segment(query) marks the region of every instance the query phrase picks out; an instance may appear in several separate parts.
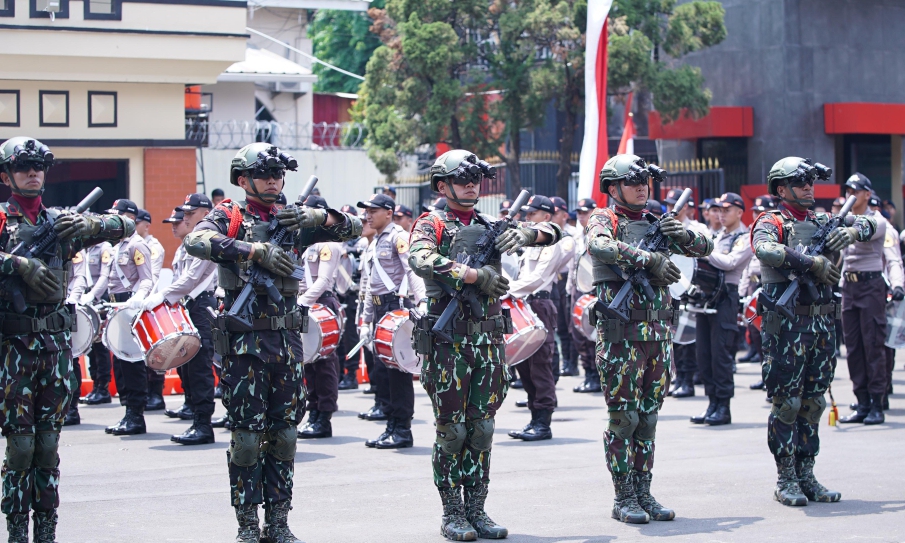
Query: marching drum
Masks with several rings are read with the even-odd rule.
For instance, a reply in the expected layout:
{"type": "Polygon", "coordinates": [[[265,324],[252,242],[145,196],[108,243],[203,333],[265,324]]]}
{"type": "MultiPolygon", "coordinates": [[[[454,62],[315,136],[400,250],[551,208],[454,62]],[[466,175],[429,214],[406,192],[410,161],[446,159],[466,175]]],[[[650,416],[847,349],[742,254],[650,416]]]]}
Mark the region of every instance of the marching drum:
{"type": "Polygon", "coordinates": [[[188,313],[182,305],[174,305],[164,302],[151,310],[138,313],[132,324],[132,332],[144,355],[147,366],[153,370],[164,371],[178,367],[188,362],[200,351],[201,345],[200,335],[190,318],[188,313]]]}
{"type": "Polygon", "coordinates": [[[374,335],[374,349],[378,357],[387,365],[408,373],[415,374],[420,373],[422,362],[422,358],[415,352],[412,343],[414,323],[410,318],[409,309],[395,309],[385,314],[375,326],[374,335]]]}
{"type": "Polygon", "coordinates": [[[96,310],[92,306],[75,305],[75,312],[76,330],[71,333],[71,345],[73,358],[77,358],[85,354],[90,350],[95,337],[100,325],[100,319],[96,310]]]}
{"type": "Polygon", "coordinates": [[[501,254],[501,267],[506,277],[511,281],[517,280],[519,273],[519,259],[517,255],[501,254]]]}
{"type": "Polygon", "coordinates": [[[669,286],[670,295],[676,299],[684,299],[696,305],[707,307],[712,305],[722,292],[724,284],[724,272],[714,267],[705,259],[699,259],[673,254],[670,258],[679,269],[681,273],[679,281],[669,286]]]}
{"type": "Polygon", "coordinates": [[[905,348],[905,301],[892,301],[887,304],[887,333],[885,342],[885,346],[894,349],[898,349],[905,348]]]}
{"type": "Polygon", "coordinates": [[[750,297],[746,298],[742,301],[743,309],[743,318],[746,325],[749,324],[753,325],[757,330],[761,330],[762,316],[757,313],[757,301],[761,290],[759,287],[750,297]]]}
{"type": "Polygon", "coordinates": [[[513,327],[513,333],[505,336],[505,351],[507,365],[511,366],[522,362],[538,351],[545,341],[547,332],[543,323],[524,300],[508,298],[501,301],[503,309],[509,309],[513,327]]]}
{"type": "Polygon", "coordinates": [[[578,291],[582,293],[591,293],[595,291],[593,279],[593,262],[591,256],[585,252],[579,258],[578,265],[575,277],[575,286],[578,291]]]}
{"type": "Polygon", "coordinates": [[[144,354],[132,332],[132,321],[140,310],[121,306],[110,310],[102,336],[102,342],[118,359],[129,362],[137,362],[143,360],[144,354]]]}
{"type": "Polygon", "coordinates": [[[597,334],[595,326],[591,324],[591,315],[599,298],[590,294],[585,294],[577,300],[573,308],[572,315],[572,320],[574,325],[584,336],[593,341],[596,341],[597,334]]]}
{"type": "Polygon", "coordinates": [[[341,318],[330,309],[322,304],[316,303],[308,309],[308,331],[302,334],[303,348],[303,364],[314,363],[318,358],[328,356],[334,352],[339,344],[342,328],[341,318]]]}

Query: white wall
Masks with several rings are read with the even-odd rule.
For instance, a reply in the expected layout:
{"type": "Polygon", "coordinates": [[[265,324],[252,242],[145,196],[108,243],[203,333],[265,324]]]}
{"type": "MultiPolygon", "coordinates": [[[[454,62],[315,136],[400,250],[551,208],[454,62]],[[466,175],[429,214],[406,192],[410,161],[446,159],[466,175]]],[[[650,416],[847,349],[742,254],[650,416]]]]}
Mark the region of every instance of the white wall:
{"type": "Polygon", "coordinates": [[[213,96],[213,109],[209,117],[210,121],[229,121],[233,120],[255,122],[255,84],[251,82],[221,82],[214,85],[202,85],[202,92],[211,92],[213,96]]]}

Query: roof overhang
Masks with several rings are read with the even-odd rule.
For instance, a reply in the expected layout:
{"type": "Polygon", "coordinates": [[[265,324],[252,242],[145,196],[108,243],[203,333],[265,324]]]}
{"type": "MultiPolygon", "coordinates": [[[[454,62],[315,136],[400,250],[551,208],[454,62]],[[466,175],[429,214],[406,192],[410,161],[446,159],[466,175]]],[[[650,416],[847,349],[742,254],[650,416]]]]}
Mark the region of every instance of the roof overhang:
{"type": "Polygon", "coordinates": [[[303,9],[324,9],[354,11],[366,11],[369,9],[371,0],[248,0],[248,5],[253,8],[265,7],[276,8],[303,9]]]}
{"type": "Polygon", "coordinates": [[[863,103],[824,103],[825,134],[905,134],[905,104],[863,103]]]}
{"type": "Polygon", "coordinates": [[[658,111],[651,111],[648,116],[648,129],[650,139],[688,140],[707,138],[744,137],[753,137],[753,108],[745,106],[711,106],[709,114],[699,119],[695,119],[683,111],[679,119],[671,123],[664,125],[658,111]]]}
{"type": "Polygon", "coordinates": [[[263,83],[285,82],[298,83],[313,83],[317,82],[317,76],[313,74],[311,70],[282,57],[268,50],[247,48],[245,55],[245,60],[233,64],[217,78],[217,82],[240,82],[263,83]]]}

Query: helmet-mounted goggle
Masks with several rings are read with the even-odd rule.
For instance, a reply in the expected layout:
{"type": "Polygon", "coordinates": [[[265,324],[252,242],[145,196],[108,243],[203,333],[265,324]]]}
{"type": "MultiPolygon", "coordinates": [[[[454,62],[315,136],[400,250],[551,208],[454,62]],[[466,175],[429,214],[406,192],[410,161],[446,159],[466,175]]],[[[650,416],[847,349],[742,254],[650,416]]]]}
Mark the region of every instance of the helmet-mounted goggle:
{"type": "Polygon", "coordinates": [[[651,178],[658,183],[664,181],[667,176],[667,172],[655,165],[647,165],[643,159],[640,158],[629,166],[629,173],[621,180],[625,186],[636,186],[648,183],[651,178]]]}
{"type": "Polygon", "coordinates": [[[464,159],[456,168],[442,179],[456,185],[464,186],[473,183],[480,183],[483,178],[496,179],[496,169],[486,161],[482,160],[478,160],[474,163],[464,159]]]}
{"type": "Polygon", "coordinates": [[[262,179],[274,178],[279,179],[283,178],[286,170],[292,171],[296,171],[298,167],[298,161],[293,157],[280,151],[278,147],[272,146],[266,151],[262,151],[258,153],[256,161],[249,166],[253,178],[262,179]]]}
{"type": "Polygon", "coordinates": [[[817,179],[824,180],[829,180],[832,174],[832,168],[819,163],[815,163],[810,159],[805,159],[799,163],[793,176],[786,183],[793,188],[801,188],[807,185],[814,185],[817,179]]]}
{"type": "Polygon", "coordinates": [[[10,167],[13,172],[26,172],[32,169],[39,171],[46,171],[50,169],[54,162],[54,156],[47,146],[42,145],[38,147],[35,140],[31,139],[22,144],[16,145],[13,150],[10,160],[10,167]]]}

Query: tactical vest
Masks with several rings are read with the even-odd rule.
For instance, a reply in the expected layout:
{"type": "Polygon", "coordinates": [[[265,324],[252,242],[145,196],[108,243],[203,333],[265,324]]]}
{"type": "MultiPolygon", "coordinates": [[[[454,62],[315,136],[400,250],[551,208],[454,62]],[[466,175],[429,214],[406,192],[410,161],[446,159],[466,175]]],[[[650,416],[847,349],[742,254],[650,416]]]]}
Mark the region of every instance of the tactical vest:
{"type": "MultiPolygon", "coordinates": [[[[816,232],[819,226],[813,221],[805,220],[794,222],[789,229],[784,228],[782,244],[791,248],[796,248],[800,243],[804,248],[811,244],[812,237],[816,232]]],[[[765,284],[770,283],[775,283],[788,282],[787,278],[773,267],[761,264],[761,282],[765,284]]]]}
{"type": "MultiPolygon", "coordinates": [[[[267,242],[271,236],[268,232],[269,223],[257,220],[248,213],[244,213],[244,218],[242,228],[244,235],[243,241],[250,243],[259,242],[267,242]]],[[[219,264],[218,283],[220,287],[227,291],[241,290],[246,282],[242,277],[238,276],[226,265],[219,264]]],[[[299,290],[299,281],[291,277],[283,277],[273,274],[274,285],[283,297],[297,297],[299,290]]],[[[254,263],[249,260],[238,264],[241,274],[245,277],[254,263]]],[[[266,295],[266,290],[262,287],[256,287],[254,292],[258,295],[266,295]]],[[[291,249],[290,244],[284,244],[283,249],[287,250],[291,249]]],[[[287,239],[294,239],[290,234],[287,239]]]]}
{"type": "MultiPolygon", "coordinates": [[[[63,260],[61,247],[58,242],[51,250],[51,254],[34,255],[34,257],[40,259],[56,278],[59,285],[58,289],[48,295],[38,294],[32,289],[17,275],[10,277],[16,286],[15,290],[24,292],[26,304],[31,305],[40,303],[47,304],[59,304],[65,299],[70,277],[71,263],[63,260]]],[[[28,246],[33,242],[35,232],[41,225],[32,225],[21,217],[9,214],[8,204],[2,203],[0,207],[8,216],[6,228],[9,238],[7,243],[6,250],[11,250],[21,242],[28,246]]],[[[47,209],[45,211],[47,220],[56,220],[60,214],[59,210],[47,209]]]]}
{"type": "MultiPolygon", "coordinates": [[[[650,223],[646,220],[628,221],[623,228],[617,226],[616,231],[618,240],[635,247],[639,245],[650,227],[650,223]]],[[[623,277],[617,274],[606,264],[602,262],[597,258],[593,258],[593,276],[595,285],[607,281],[624,281],[623,277]]]]}
{"type": "MultiPolygon", "coordinates": [[[[458,227],[454,221],[447,221],[444,212],[436,212],[432,213],[445,223],[447,232],[451,235],[451,241],[449,247],[448,254],[444,254],[442,240],[438,240],[438,248],[441,255],[454,261],[459,254],[475,254],[477,250],[477,242],[481,235],[488,230],[486,225],[474,219],[469,226],[458,227]]],[[[426,294],[429,298],[439,299],[445,296],[445,291],[432,279],[424,279],[426,294]]],[[[502,275],[502,267],[499,253],[495,253],[495,257],[487,265],[492,266],[498,273],[502,275]]]]}

